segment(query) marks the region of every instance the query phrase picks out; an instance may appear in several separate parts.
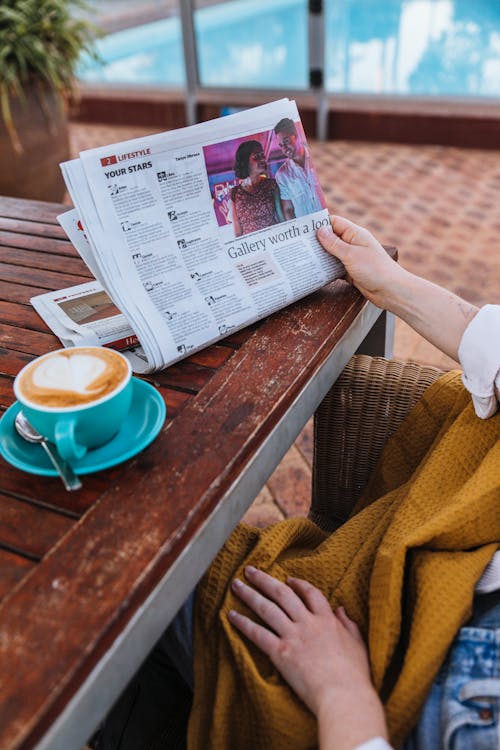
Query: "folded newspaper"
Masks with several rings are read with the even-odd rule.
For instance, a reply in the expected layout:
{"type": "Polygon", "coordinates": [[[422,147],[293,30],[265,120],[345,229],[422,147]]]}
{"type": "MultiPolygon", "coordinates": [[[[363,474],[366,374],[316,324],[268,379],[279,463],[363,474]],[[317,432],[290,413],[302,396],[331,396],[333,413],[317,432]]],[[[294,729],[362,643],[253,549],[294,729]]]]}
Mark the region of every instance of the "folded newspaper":
{"type": "Polygon", "coordinates": [[[124,349],[136,373],[159,370],[295,301],[343,274],[343,265],[320,248],[315,231],[330,222],[295,102],[285,99],[197,125],[84,151],[78,158],[60,165],[75,208],[57,217],[96,281],[32,298],[32,305],[66,346],[94,344],[124,349]]]}

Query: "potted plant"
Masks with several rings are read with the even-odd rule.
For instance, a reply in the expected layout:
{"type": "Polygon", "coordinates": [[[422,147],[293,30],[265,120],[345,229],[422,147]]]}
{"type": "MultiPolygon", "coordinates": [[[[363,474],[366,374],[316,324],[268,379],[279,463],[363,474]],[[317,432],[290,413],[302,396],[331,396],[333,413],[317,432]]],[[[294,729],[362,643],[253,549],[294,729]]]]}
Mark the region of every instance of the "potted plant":
{"type": "Polygon", "coordinates": [[[81,53],[85,51],[91,53],[95,29],[84,17],[86,6],[79,0],[2,0],[0,6],[0,194],[49,200],[61,200],[64,194],[64,185],[58,164],[69,157],[67,107],[74,94],[75,70],[81,53]]]}

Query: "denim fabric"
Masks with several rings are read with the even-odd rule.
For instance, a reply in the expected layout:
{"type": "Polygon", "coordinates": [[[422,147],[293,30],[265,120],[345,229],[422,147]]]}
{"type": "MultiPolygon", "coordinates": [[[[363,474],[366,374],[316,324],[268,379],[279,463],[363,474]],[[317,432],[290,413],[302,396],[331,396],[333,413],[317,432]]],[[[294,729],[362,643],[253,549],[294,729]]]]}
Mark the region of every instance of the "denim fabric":
{"type": "Polygon", "coordinates": [[[477,597],[474,610],[475,614],[469,623],[460,630],[440,671],[437,676],[424,706],[418,725],[404,746],[404,750],[498,750],[500,746],[500,599],[499,592],[495,592],[494,605],[490,608],[484,608],[484,604],[492,595],[477,597]]]}

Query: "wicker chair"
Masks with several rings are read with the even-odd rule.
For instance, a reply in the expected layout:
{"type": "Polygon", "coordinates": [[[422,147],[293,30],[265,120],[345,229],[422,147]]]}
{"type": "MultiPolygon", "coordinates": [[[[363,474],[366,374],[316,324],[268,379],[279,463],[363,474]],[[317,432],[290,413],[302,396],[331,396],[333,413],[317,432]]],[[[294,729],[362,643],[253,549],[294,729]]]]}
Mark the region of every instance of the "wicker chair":
{"type": "Polygon", "coordinates": [[[400,423],[428,386],[442,374],[441,370],[433,367],[363,355],[357,355],[352,358],[317,410],[314,420],[314,449],[312,499],[309,517],[326,531],[333,531],[347,519],[354,504],[360,496],[389,436],[395,432],[400,423]]]}

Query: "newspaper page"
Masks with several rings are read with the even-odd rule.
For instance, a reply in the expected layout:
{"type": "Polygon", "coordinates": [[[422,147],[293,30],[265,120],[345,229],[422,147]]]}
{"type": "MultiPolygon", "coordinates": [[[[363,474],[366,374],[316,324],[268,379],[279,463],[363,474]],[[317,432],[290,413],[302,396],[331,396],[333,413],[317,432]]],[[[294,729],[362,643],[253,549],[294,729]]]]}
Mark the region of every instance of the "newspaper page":
{"type": "Polygon", "coordinates": [[[76,209],[71,209],[57,216],[57,219],[65,231],[69,239],[85,263],[96,279],[100,282],[103,287],[106,286],[106,282],[100,271],[99,265],[91,245],[90,239],[84,229],[78,213],[76,209]]]}
{"type": "Polygon", "coordinates": [[[127,319],[116,307],[105,290],[97,280],[72,287],[36,296],[30,299],[32,305],[53,332],[57,335],[64,347],[83,346],[105,346],[122,352],[129,360],[134,371],[139,372],[144,370],[147,359],[127,319]]]}
{"type": "MultiPolygon", "coordinates": [[[[135,334],[126,318],[118,309],[109,296],[100,282],[96,280],[68,288],[42,294],[31,298],[30,302],[38,313],[60,340],[64,347],[83,346],[106,346],[123,352],[135,370],[142,368],[147,360],[135,334]]],[[[72,209],[57,217],[72,243],[88,266],[92,268],[94,261],[88,239],[76,210],[72,209]]]]}
{"type": "Polygon", "coordinates": [[[99,282],[94,281],[72,287],[36,296],[31,299],[31,303],[38,313],[60,339],[64,346],[80,346],[84,345],[105,346],[119,350],[124,350],[137,345],[138,340],[126,318],[117,308],[99,282]]]}
{"type": "MultiPolygon", "coordinates": [[[[35,296],[30,301],[40,315],[66,346],[87,345],[102,345],[121,350],[138,345],[138,340],[127,319],[118,309],[105,290],[105,283],[96,280],[73,287],[35,296]]],[[[72,209],[56,217],[84,261],[97,278],[100,274],[94,260],[90,244],[76,210],[72,209]]]]}
{"type": "Polygon", "coordinates": [[[205,123],[83,152],[78,159],[61,166],[88,240],[89,265],[119,309],[124,311],[143,348],[147,360],[143,369],[153,370],[164,367],[306,295],[344,273],[341,263],[323,251],[316,238],[316,229],[330,222],[295,103],[286,99],[205,123]]]}

